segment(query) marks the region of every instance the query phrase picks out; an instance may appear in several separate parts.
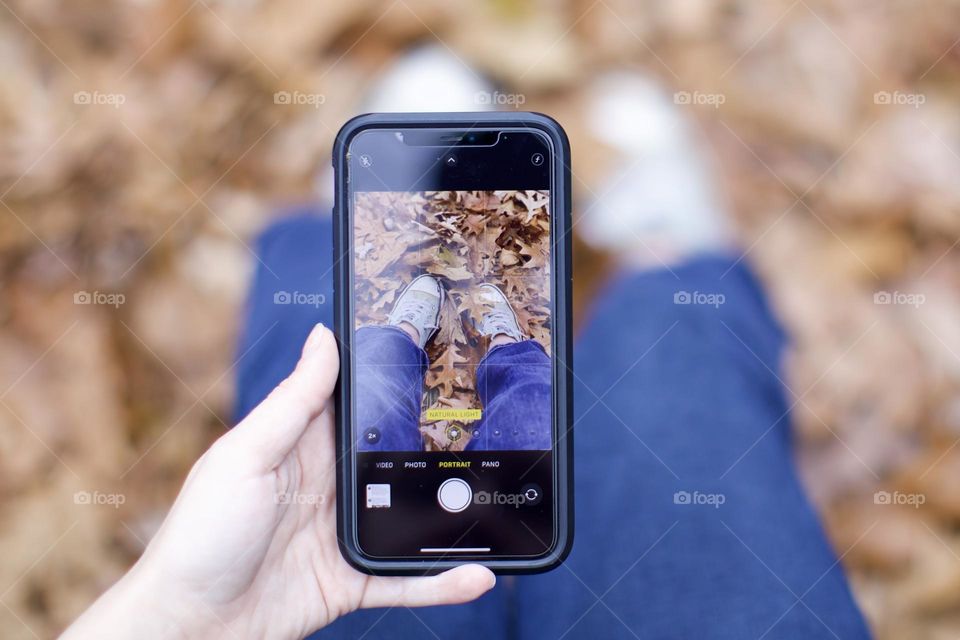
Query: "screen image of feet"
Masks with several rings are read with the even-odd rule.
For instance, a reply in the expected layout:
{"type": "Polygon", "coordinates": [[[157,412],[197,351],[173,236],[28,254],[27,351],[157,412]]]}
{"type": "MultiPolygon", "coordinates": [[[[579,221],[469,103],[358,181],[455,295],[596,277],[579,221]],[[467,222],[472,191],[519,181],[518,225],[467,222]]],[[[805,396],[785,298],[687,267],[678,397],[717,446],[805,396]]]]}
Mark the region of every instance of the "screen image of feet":
{"type": "Polygon", "coordinates": [[[552,397],[550,270],[551,225],[549,191],[433,191],[429,192],[359,192],[355,194],[353,260],[355,296],[354,374],[355,386],[354,428],[359,451],[550,450],[552,397]]]}

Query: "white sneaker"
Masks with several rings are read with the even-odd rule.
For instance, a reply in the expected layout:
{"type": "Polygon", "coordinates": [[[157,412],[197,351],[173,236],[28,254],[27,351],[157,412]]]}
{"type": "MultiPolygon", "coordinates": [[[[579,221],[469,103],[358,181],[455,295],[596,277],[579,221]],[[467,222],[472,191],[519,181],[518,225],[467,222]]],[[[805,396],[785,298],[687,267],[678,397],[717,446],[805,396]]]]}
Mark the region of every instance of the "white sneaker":
{"type": "Polygon", "coordinates": [[[397,299],[392,310],[387,319],[389,325],[397,326],[404,322],[409,323],[417,330],[419,338],[418,346],[422,349],[438,330],[440,313],[444,298],[444,292],[439,280],[435,277],[430,275],[421,275],[414,279],[403,291],[397,299]]]}
{"type": "Polygon", "coordinates": [[[491,95],[493,88],[482,75],[441,45],[428,45],[413,50],[400,57],[375,83],[363,105],[362,112],[457,112],[490,110],[493,106],[483,97],[491,95]]]}
{"type": "Polygon", "coordinates": [[[526,339],[520,328],[517,316],[506,296],[498,287],[492,284],[486,283],[480,285],[478,298],[486,309],[482,317],[481,324],[479,330],[481,334],[492,338],[498,335],[505,335],[519,341],[526,339]]]}
{"type": "Polygon", "coordinates": [[[622,72],[610,74],[599,79],[590,91],[594,97],[588,112],[588,123],[595,136],[621,153],[620,170],[598,189],[599,198],[584,207],[577,227],[582,238],[593,247],[621,254],[644,254],[662,249],[672,257],[725,248],[730,245],[732,235],[726,209],[713,184],[706,148],[699,144],[686,116],[662,87],[635,73],[622,72]]]}

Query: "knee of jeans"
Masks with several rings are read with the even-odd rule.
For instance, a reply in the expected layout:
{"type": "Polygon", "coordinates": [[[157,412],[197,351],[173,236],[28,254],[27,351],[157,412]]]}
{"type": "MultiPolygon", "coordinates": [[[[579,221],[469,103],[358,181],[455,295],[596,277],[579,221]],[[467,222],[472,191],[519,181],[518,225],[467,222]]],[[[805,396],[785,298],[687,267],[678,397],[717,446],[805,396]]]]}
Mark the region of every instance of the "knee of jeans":
{"type": "Polygon", "coordinates": [[[648,356],[655,359],[664,352],[682,358],[697,358],[708,362],[743,353],[751,356],[768,368],[775,370],[786,339],[757,287],[747,281],[749,274],[731,272],[728,281],[719,277],[724,273],[718,269],[726,262],[714,262],[709,268],[705,267],[691,275],[681,268],[675,277],[666,271],[625,275],[613,283],[601,297],[578,342],[576,362],[580,362],[583,351],[607,353],[605,357],[613,363],[625,358],[631,362],[648,356]],[[703,270],[710,276],[703,277],[703,270]]]}
{"type": "MultiPolygon", "coordinates": [[[[270,258],[283,260],[287,256],[304,256],[329,255],[332,261],[332,219],[323,213],[324,209],[317,205],[306,205],[290,209],[278,214],[277,219],[260,232],[255,243],[257,254],[266,266],[271,264],[270,258]]],[[[262,269],[264,264],[257,263],[262,269]]]]}

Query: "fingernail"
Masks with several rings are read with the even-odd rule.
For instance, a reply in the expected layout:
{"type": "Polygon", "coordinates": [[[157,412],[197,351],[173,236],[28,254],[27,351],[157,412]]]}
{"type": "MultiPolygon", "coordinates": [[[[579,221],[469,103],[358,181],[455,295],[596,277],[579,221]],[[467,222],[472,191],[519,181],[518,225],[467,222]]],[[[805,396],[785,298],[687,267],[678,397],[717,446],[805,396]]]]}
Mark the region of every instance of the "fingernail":
{"type": "Polygon", "coordinates": [[[313,328],[306,341],[303,351],[303,355],[308,355],[316,351],[319,346],[320,346],[322,337],[325,327],[322,323],[317,323],[313,328]]]}

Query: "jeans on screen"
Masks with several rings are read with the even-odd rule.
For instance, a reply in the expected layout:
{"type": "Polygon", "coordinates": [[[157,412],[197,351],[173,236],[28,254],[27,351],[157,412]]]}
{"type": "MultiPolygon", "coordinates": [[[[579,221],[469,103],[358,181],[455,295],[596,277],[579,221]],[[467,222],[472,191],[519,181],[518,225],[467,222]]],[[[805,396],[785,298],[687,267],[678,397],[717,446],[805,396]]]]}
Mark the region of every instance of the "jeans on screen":
{"type": "MultiPolygon", "coordinates": [[[[391,326],[366,326],[357,330],[354,343],[355,357],[357,447],[362,451],[417,451],[423,448],[419,427],[424,376],[428,365],[426,353],[401,329],[391,326]]],[[[531,339],[516,343],[500,345],[491,349],[477,366],[477,389],[482,405],[482,420],[465,425],[474,434],[467,448],[475,450],[551,449],[551,369],[549,359],[541,346],[531,339]]]]}

